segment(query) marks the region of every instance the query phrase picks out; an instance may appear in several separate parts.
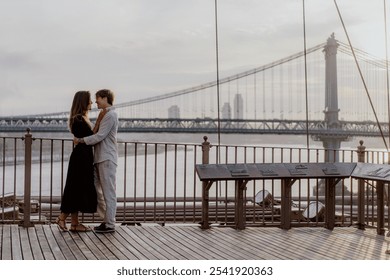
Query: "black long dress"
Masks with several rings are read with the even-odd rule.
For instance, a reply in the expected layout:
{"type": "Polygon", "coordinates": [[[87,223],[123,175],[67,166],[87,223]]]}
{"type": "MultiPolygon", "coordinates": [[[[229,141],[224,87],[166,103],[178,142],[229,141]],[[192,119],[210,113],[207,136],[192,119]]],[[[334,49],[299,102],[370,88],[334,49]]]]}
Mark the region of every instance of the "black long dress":
{"type": "MultiPolygon", "coordinates": [[[[61,204],[61,212],[66,213],[82,212],[85,213],[95,213],[97,209],[97,196],[94,184],[93,155],[93,148],[94,147],[79,143],[73,150],[69,161],[67,177],[61,204]]],[[[93,132],[90,126],[81,115],[75,117],[72,127],[72,132],[75,137],[80,138],[92,135],[93,132]]]]}

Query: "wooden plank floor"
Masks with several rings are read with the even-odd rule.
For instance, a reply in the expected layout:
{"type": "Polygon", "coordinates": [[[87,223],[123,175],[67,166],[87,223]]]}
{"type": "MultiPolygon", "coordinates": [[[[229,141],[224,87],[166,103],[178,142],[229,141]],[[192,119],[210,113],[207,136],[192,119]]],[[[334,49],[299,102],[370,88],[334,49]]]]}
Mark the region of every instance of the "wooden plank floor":
{"type": "Polygon", "coordinates": [[[231,228],[214,227],[209,230],[202,230],[197,226],[177,225],[161,226],[155,225],[133,226],[118,226],[116,233],[98,234],[93,232],[81,233],[61,232],[56,225],[36,225],[30,228],[25,228],[14,225],[0,225],[0,259],[5,260],[136,260],[240,260],[248,259],[285,260],[362,260],[366,259],[375,260],[390,260],[390,255],[385,252],[390,249],[390,238],[377,235],[375,230],[369,229],[362,231],[352,227],[339,227],[331,231],[320,227],[312,228],[294,228],[287,231],[279,228],[249,227],[242,231],[238,231],[231,228]]]}

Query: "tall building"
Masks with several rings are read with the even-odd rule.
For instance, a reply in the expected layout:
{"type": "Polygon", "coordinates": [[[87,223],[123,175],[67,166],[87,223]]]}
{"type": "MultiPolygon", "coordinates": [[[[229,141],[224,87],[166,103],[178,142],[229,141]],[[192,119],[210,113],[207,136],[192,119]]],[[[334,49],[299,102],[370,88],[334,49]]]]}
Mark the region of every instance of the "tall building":
{"type": "Polygon", "coordinates": [[[179,119],[180,117],[180,110],[179,106],[175,105],[171,105],[173,106],[169,107],[168,112],[168,118],[175,119],[179,119]]]}
{"type": "Polygon", "coordinates": [[[231,119],[231,107],[229,103],[227,102],[225,102],[222,108],[222,119],[231,119]]]}
{"type": "Polygon", "coordinates": [[[245,117],[243,116],[244,108],[243,99],[241,94],[236,94],[234,98],[234,119],[242,119],[245,117]]]}

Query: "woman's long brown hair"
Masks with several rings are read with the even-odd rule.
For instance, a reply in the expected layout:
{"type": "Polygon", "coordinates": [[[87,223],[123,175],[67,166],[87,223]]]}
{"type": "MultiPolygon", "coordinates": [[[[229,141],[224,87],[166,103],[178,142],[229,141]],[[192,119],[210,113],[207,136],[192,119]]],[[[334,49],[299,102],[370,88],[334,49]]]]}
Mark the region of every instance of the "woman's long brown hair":
{"type": "Polygon", "coordinates": [[[89,91],[78,91],[74,96],[74,97],[71,109],[68,123],[70,131],[72,132],[72,127],[74,120],[75,117],[79,115],[80,116],[86,116],[88,111],[88,107],[91,99],[91,95],[89,91]]]}

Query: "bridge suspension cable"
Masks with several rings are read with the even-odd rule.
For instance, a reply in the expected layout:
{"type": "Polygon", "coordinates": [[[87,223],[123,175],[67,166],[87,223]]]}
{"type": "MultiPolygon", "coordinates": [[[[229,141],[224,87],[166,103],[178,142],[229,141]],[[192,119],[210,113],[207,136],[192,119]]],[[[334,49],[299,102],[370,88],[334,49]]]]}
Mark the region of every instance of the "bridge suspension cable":
{"type": "MultiPolygon", "coordinates": [[[[306,27],[305,8],[305,1],[303,0],[303,31],[304,37],[303,35],[304,47],[304,72],[305,92],[305,97],[306,117],[306,135],[307,149],[309,149],[309,130],[308,125],[309,117],[308,97],[307,78],[307,61],[306,42],[306,27]]],[[[309,152],[308,155],[309,157],[309,152]]]]}
{"type": "Polygon", "coordinates": [[[358,61],[353,47],[350,39],[344,22],[339,8],[336,0],[334,0],[334,3],[344,30],[345,33],[353,56],[362,82],[367,96],[372,110],[376,120],[382,139],[383,139],[386,150],[389,151],[388,147],[387,142],[385,139],[383,131],[380,123],[374,106],[366,83],[364,78],[358,61]]]}
{"type": "MultiPolygon", "coordinates": [[[[217,81],[213,81],[185,89],[169,93],[147,98],[132,101],[118,104],[115,106],[118,108],[138,105],[175,97],[203,90],[209,88],[217,86],[217,81]]],[[[219,85],[231,82],[254,74],[260,72],[270,69],[274,68],[282,64],[286,63],[304,56],[304,51],[298,53],[276,61],[267,64],[256,68],[223,78],[219,80],[219,85]]],[[[311,48],[307,49],[306,54],[307,55],[316,51],[323,48],[326,44],[322,43],[311,48]]]]}
{"type": "MultiPolygon", "coordinates": [[[[385,43],[386,63],[386,81],[387,99],[387,103],[388,121],[389,126],[390,124],[390,101],[389,76],[388,56],[388,46],[387,27],[387,15],[386,0],[383,1],[384,7],[384,19],[385,43]]],[[[388,136],[389,138],[389,144],[390,142],[390,131],[388,136]]]]}
{"type": "Polygon", "coordinates": [[[220,151],[221,137],[221,131],[220,110],[220,91],[219,70],[219,55],[218,34],[218,9],[217,0],[215,0],[215,40],[216,60],[216,77],[217,97],[217,124],[218,144],[218,154],[217,158],[219,163],[220,154],[219,149],[220,151]]]}
{"type": "MultiPolygon", "coordinates": [[[[379,59],[376,57],[362,50],[355,48],[354,47],[354,52],[358,60],[362,61],[370,65],[376,66],[377,67],[381,69],[386,69],[386,61],[379,59]]],[[[340,41],[337,41],[340,45],[338,50],[343,53],[353,56],[353,54],[349,45],[344,43],[340,41]]]]}

